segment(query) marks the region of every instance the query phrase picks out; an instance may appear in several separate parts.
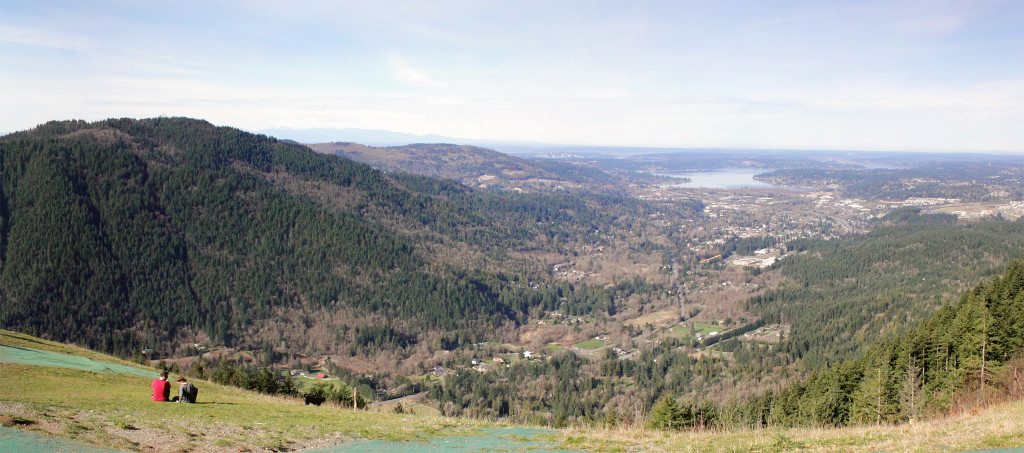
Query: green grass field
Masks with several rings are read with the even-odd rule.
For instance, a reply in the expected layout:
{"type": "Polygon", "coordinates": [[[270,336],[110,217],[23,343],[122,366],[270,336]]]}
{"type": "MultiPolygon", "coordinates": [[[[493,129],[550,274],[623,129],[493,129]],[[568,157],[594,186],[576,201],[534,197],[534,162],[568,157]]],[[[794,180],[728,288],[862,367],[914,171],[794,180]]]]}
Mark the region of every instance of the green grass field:
{"type": "MultiPolygon", "coordinates": [[[[707,335],[713,332],[723,333],[726,329],[723,325],[700,322],[693,322],[693,326],[695,333],[707,335]]],[[[689,325],[676,325],[671,328],[671,336],[682,339],[692,339],[696,338],[690,334],[690,329],[689,325]]]]}
{"type": "Polygon", "coordinates": [[[566,348],[566,347],[562,345],[554,343],[550,343],[546,345],[545,346],[545,350],[549,353],[553,353],[567,349],[566,348]]]}
{"type": "Polygon", "coordinates": [[[605,341],[596,339],[592,339],[574,344],[574,346],[580,349],[586,350],[590,350],[599,348],[605,346],[605,341]]]}
{"type": "Polygon", "coordinates": [[[347,390],[350,388],[337,379],[335,378],[324,379],[303,377],[304,376],[295,376],[290,378],[296,383],[296,386],[302,391],[308,391],[315,385],[319,383],[325,383],[336,389],[341,388],[347,390]]]}

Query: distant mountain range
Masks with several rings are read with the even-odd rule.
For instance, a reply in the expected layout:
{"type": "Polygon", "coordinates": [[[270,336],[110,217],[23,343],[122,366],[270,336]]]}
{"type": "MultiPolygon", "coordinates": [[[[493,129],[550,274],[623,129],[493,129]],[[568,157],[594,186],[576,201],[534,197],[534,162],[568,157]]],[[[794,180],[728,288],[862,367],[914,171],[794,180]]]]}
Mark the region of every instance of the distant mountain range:
{"type": "Polygon", "coordinates": [[[376,147],[389,147],[413,144],[448,144],[469,145],[488,148],[504,153],[525,156],[570,157],[647,156],[678,156],[707,155],[788,156],[806,159],[811,158],[850,159],[879,162],[899,162],[901,166],[908,166],[907,162],[915,162],[923,160],[946,161],[979,160],[982,155],[998,160],[1009,159],[1020,160],[1024,158],[1018,153],[996,151],[989,153],[940,153],[893,151],[823,150],[771,149],[752,148],[748,149],[695,147],[596,146],[590,145],[556,144],[525,140],[488,140],[452,137],[433,134],[420,135],[379,129],[341,128],[305,128],[297,129],[277,127],[258,130],[253,132],[305,144],[340,142],[347,142],[376,147]]]}
{"type": "Polygon", "coordinates": [[[460,144],[490,147],[532,148],[549,146],[538,142],[522,141],[477,140],[473,139],[447,137],[435,134],[419,135],[415,134],[376,129],[344,128],[305,128],[301,129],[281,128],[268,128],[253,132],[278,138],[284,140],[290,140],[305,144],[335,142],[349,142],[372,146],[395,146],[426,143],[439,143],[460,144]]]}
{"type": "Polygon", "coordinates": [[[619,192],[626,186],[625,177],[614,171],[599,170],[589,163],[547,159],[531,159],[518,157],[471,145],[433,144],[418,144],[390,147],[372,147],[349,142],[334,142],[308,145],[315,151],[342,156],[385,171],[402,172],[455,180],[472,187],[532,192],[570,191],[587,190],[603,192],[619,192]]]}

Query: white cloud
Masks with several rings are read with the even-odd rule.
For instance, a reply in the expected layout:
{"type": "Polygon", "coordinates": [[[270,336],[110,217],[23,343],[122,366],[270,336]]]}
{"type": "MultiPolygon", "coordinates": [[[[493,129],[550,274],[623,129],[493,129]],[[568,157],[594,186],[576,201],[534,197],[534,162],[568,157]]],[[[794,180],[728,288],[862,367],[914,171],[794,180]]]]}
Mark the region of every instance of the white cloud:
{"type": "Polygon", "coordinates": [[[423,88],[437,89],[446,87],[444,83],[433,78],[423,71],[415,67],[405,59],[399,56],[392,56],[390,59],[391,70],[395,80],[403,84],[423,88]]]}
{"type": "Polygon", "coordinates": [[[951,34],[959,30],[964,26],[966,20],[965,16],[943,15],[931,16],[917,17],[896,21],[890,27],[899,32],[911,35],[934,35],[943,36],[951,34]]]}
{"type": "Polygon", "coordinates": [[[596,2],[588,4],[436,1],[383,7],[375,3],[306,2],[296,7],[260,0],[254,4],[217,3],[211,10],[193,12],[146,2],[120,7],[23,5],[21,16],[0,15],[0,120],[2,127],[19,130],[53,118],[185,115],[252,130],[268,127],[350,127],[484,139],[532,140],[571,144],[662,146],[720,146],[900,149],[1020,149],[1024,140],[1024,75],[1013,57],[1023,49],[1020,29],[1006,22],[1006,2],[921,0],[842,2],[795,1],[767,4],[756,2],[596,2]]]}
{"type": "Polygon", "coordinates": [[[0,42],[48,48],[57,50],[80,51],[94,47],[94,41],[87,36],[35,27],[18,26],[7,24],[0,24],[0,42]]]}
{"type": "Polygon", "coordinates": [[[947,36],[962,30],[968,23],[972,15],[972,10],[985,7],[993,2],[981,0],[945,0],[941,1],[931,0],[890,3],[882,2],[883,13],[891,14],[889,26],[892,30],[909,35],[940,36],[947,36]]]}

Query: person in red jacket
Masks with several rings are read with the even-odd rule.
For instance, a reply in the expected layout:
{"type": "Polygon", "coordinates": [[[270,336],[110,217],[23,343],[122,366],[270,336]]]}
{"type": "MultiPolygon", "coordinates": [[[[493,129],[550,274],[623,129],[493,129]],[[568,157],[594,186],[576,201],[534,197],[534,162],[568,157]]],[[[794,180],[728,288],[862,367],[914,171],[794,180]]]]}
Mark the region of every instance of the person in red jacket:
{"type": "Polygon", "coordinates": [[[152,380],[153,395],[152,396],[153,401],[160,401],[165,402],[169,401],[170,383],[167,381],[168,377],[168,373],[162,370],[160,378],[152,380]]]}

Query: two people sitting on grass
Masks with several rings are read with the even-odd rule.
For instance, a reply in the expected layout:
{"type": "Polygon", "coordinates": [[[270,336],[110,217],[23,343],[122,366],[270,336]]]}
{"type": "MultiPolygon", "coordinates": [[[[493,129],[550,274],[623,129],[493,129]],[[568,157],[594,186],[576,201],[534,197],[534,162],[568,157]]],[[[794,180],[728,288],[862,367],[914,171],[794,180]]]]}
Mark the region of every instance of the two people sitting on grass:
{"type": "Polygon", "coordinates": [[[198,389],[183,376],[176,379],[179,386],[179,395],[169,400],[170,388],[170,384],[168,381],[168,375],[167,371],[162,371],[159,378],[153,380],[152,385],[153,393],[152,400],[162,402],[195,403],[197,398],[198,389]]]}

